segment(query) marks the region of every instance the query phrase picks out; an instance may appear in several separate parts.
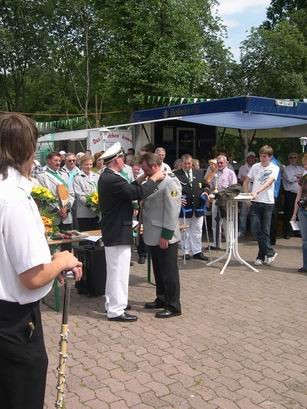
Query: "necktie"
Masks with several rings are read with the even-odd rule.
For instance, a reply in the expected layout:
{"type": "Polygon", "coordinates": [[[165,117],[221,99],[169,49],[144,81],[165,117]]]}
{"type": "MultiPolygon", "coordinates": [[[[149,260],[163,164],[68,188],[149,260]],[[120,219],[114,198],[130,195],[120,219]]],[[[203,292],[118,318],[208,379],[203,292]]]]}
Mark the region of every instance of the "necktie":
{"type": "Polygon", "coordinates": [[[192,188],[192,185],[193,179],[191,170],[188,170],[187,172],[187,176],[189,183],[189,184],[192,188]]]}

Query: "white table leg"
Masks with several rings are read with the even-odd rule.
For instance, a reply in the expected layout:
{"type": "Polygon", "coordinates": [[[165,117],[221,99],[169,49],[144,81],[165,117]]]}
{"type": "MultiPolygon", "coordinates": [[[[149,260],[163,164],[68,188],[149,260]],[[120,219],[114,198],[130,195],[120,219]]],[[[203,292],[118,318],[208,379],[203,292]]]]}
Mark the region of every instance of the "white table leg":
{"type": "Polygon", "coordinates": [[[227,231],[226,238],[226,252],[220,257],[206,264],[209,266],[213,265],[215,263],[220,261],[227,256],[226,261],[219,274],[223,274],[227,267],[233,254],[234,259],[238,261],[241,264],[245,265],[253,271],[258,273],[258,270],[242,259],[239,253],[238,248],[238,200],[229,200],[226,204],[226,214],[227,212],[226,221],[226,227],[227,231]]]}

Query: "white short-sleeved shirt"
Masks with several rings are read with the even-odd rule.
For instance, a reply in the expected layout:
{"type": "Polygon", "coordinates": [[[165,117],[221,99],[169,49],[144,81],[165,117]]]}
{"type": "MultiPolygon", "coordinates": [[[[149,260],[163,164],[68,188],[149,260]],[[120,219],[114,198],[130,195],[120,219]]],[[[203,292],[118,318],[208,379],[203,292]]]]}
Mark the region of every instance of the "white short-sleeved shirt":
{"type": "Polygon", "coordinates": [[[253,183],[252,192],[258,191],[264,183],[266,183],[269,178],[273,177],[274,181],[267,189],[257,195],[257,197],[252,201],[270,204],[274,204],[275,200],[274,199],[274,186],[278,176],[280,170],[279,167],[271,162],[267,167],[263,167],[260,162],[253,165],[249,172],[247,176],[253,183]]]}
{"type": "Polygon", "coordinates": [[[24,177],[16,169],[8,168],[8,176],[4,181],[0,175],[0,300],[2,300],[24,304],[37,301],[44,297],[50,290],[52,286],[52,282],[39,289],[30,290],[23,286],[18,275],[33,267],[50,262],[51,256],[44,232],[44,227],[36,205],[30,194],[32,186],[31,182],[24,177]]]}

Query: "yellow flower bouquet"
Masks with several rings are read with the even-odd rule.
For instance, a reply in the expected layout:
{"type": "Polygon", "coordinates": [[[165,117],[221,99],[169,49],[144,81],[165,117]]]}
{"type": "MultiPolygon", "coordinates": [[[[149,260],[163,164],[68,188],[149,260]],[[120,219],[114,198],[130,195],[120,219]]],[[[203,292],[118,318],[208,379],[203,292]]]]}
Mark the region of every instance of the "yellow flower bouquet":
{"type": "Polygon", "coordinates": [[[38,207],[46,207],[55,203],[57,200],[54,194],[46,188],[41,186],[36,186],[32,188],[32,190],[31,194],[36,203],[37,203],[38,207]]]}
{"type": "Polygon", "coordinates": [[[98,192],[94,192],[86,196],[86,206],[90,208],[92,211],[96,213],[99,212],[99,201],[98,192]]]}
{"type": "Polygon", "coordinates": [[[56,216],[46,210],[41,210],[40,212],[41,218],[45,228],[45,235],[48,237],[53,238],[51,237],[59,232],[59,228],[56,224],[56,216]]]}

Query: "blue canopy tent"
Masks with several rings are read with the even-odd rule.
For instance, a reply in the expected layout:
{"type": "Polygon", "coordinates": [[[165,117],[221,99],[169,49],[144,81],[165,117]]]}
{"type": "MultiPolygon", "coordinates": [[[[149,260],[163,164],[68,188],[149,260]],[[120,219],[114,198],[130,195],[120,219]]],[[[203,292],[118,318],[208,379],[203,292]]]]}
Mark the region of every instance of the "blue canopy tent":
{"type": "Polygon", "coordinates": [[[244,143],[246,152],[249,148],[247,147],[256,136],[263,137],[275,137],[279,138],[290,137],[298,138],[307,135],[307,102],[303,101],[283,100],[263,97],[249,96],[236,97],[214,100],[209,100],[204,102],[189,104],[168,106],[134,112],[133,117],[133,124],[141,124],[153,122],[176,120],[198,124],[207,125],[224,128],[223,134],[229,128],[231,133],[238,129],[240,135],[244,136],[244,143]]]}
{"type": "Polygon", "coordinates": [[[180,121],[198,124],[213,126],[222,128],[224,134],[227,128],[230,133],[238,132],[243,138],[246,151],[248,146],[255,137],[285,138],[286,137],[299,138],[307,135],[307,100],[301,101],[285,100],[253,96],[242,96],[229,98],[212,100],[196,103],[176,105],[172,105],[156,108],[138,111],[133,112],[132,122],[120,125],[108,126],[110,129],[114,128],[141,125],[149,138],[143,125],[147,124],[172,121],[180,121]]]}
{"type": "Polygon", "coordinates": [[[227,128],[233,128],[247,130],[279,128],[301,125],[307,125],[307,118],[303,119],[285,116],[262,114],[257,114],[249,112],[222,112],[224,113],[219,113],[196,115],[192,115],[181,117],[185,122],[189,122],[201,124],[217,126],[227,128]]]}
{"type": "Polygon", "coordinates": [[[248,130],[278,128],[301,125],[307,125],[307,103],[261,97],[247,96],[243,96],[209,101],[191,104],[177,105],[138,111],[133,114],[133,119],[134,123],[138,123],[161,120],[175,119],[202,124],[211,125],[227,128],[244,129],[248,130]]]}

